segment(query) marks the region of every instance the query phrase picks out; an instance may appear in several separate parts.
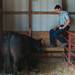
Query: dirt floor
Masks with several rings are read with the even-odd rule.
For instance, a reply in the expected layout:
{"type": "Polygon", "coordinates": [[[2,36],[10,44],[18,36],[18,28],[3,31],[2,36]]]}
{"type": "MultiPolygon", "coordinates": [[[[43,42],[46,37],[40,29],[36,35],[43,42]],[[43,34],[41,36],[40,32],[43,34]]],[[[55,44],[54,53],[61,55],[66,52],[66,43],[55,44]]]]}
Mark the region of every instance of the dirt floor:
{"type": "Polygon", "coordinates": [[[20,75],[75,75],[75,67],[71,65],[72,66],[68,66],[68,65],[65,60],[64,58],[45,58],[43,59],[42,59],[40,64],[39,67],[39,71],[38,72],[34,72],[26,73],[26,71],[22,72],[20,75]]]}

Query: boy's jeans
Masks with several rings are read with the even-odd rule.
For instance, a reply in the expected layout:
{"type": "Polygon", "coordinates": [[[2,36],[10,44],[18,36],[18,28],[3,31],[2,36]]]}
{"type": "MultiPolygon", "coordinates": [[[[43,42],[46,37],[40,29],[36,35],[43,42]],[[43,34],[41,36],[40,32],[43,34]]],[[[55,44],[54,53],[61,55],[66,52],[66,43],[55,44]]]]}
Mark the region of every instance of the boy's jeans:
{"type": "Polygon", "coordinates": [[[67,42],[64,37],[63,32],[64,32],[68,31],[70,27],[68,26],[64,29],[59,29],[53,30],[53,29],[49,31],[50,39],[50,44],[55,45],[56,45],[56,41],[57,39],[62,43],[66,43],[67,42]],[[62,36],[61,37],[61,35],[62,35],[62,36]]]}

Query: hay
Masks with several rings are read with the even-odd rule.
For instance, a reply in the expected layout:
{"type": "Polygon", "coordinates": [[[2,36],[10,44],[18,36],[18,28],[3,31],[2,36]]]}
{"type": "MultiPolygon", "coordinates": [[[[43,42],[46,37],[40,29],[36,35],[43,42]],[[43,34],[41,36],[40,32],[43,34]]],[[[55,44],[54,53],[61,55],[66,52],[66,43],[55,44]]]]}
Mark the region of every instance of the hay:
{"type": "MultiPolygon", "coordinates": [[[[41,64],[41,66],[40,73],[36,74],[37,75],[75,75],[75,67],[71,65],[69,66],[65,61],[61,62],[63,61],[60,61],[60,58],[58,62],[52,62],[46,61],[45,63],[41,64]]],[[[55,60],[55,59],[54,58],[54,60],[55,60]]]]}
{"type": "MultiPolygon", "coordinates": [[[[30,72],[30,74],[29,75],[75,75],[75,67],[74,66],[68,66],[68,64],[63,60],[62,59],[58,59],[58,60],[56,59],[56,60],[54,59],[51,60],[51,58],[49,59],[46,58],[42,63],[40,63],[39,68],[40,71],[37,73],[36,72],[30,72]],[[58,60],[60,60],[58,61],[58,60]],[[52,61],[53,60],[53,61],[52,61]],[[55,60],[55,61],[54,60],[55,60]],[[57,60],[57,61],[56,60],[57,60]]],[[[28,75],[28,74],[26,74],[26,71],[24,71],[25,72],[18,75],[28,75]]]]}

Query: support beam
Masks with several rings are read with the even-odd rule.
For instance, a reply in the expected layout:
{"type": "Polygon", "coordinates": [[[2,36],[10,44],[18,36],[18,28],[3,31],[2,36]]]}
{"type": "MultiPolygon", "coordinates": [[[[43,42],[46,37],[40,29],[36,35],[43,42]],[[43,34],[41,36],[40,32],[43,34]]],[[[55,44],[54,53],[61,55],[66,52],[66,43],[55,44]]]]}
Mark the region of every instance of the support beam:
{"type": "Polygon", "coordinates": [[[2,10],[3,12],[2,7],[3,2],[2,4],[3,0],[0,0],[0,36],[2,34],[3,30],[3,17],[2,10]]]}
{"type": "Polygon", "coordinates": [[[32,36],[32,0],[29,0],[29,36],[32,36]]]}
{"type": "Polygon", "coordinates": [[[63,10],[67,10],[67,0],[62,0],[62,6],[63,10]]]}
{"type": "MultiPolygon", "coordinates": [[[[27,14],[28,16],[29,12],[27,11],[2,11],[1,13],[4,15],[20,15],[27,14]]],[[[39,11],[32,11],[32,14],[35,15],[40,15],[38,14],[45,15],[56,15],[58,13],[54,12],[49,12],[41,11],[43,12],[39,11]]],[[[75,15],[75,12],[68,12],[72,15],[75,15]]]]}

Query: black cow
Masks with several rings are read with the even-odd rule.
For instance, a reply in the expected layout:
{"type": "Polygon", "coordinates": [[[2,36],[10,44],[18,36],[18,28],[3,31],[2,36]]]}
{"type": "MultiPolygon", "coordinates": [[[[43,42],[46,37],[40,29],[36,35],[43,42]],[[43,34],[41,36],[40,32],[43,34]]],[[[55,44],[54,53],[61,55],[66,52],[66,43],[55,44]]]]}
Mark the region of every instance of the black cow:
{"type": "Polygon", "coordinates": [[[7,73],[10,69],[11,71],[10,67],[11,69],[10,64],[12,66],[15,71],[21,71],[24,67],[25,69],[26,64],[28,68],[28,70],[30,70],[35,69],[38,65],[39,59],[40,61],[40,56],[42,52],[42,45],[40,41],[32,38],[33,37],[25,36],[27,35],[24,36],[20,34],[12,32],[7,32],[3,34],[0,38],[0,70],[6,69],[4,70],[6,71],[7,69],[7,73]]]}

